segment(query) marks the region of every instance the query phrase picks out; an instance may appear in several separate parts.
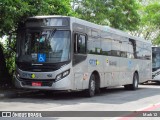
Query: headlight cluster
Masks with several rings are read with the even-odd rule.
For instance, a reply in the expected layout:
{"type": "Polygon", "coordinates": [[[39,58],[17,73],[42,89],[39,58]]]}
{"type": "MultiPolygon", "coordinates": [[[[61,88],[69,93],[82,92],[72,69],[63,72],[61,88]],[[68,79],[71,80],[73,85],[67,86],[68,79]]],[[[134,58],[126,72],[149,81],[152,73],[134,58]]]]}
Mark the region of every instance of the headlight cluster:
{"type": "Polygon", "coordinates": [[[70,69],[67,70],[57,75],[55,81],[56,82],[62,79],[68,75],[69,75],[70,71],[70,69]]]}
{"type": "Polygon", "coordinates": [[[20,78],[20,75],[18,71],[16,69],[15,74],[15,76],[18,78],[20,78]]]}

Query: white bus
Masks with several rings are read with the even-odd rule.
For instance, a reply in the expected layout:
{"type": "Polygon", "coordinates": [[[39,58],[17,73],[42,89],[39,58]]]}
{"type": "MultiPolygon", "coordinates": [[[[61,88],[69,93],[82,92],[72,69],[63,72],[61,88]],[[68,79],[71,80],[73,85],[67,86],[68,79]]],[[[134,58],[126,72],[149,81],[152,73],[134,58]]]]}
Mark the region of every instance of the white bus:
{"type": "Polygon", "coordinates": [[[160,83],[160,47],[152,47],[152,81],[159,81],[160,83]]]}
{"type": "Polygon", "coordinates": [[[25,23],[20,26],[19,27],[17,35],[17,48],[16,63],[15,84],[18,88],[35,89],[42,90],[65,91],[80,91],[84,90],[87,96],[94,96],[96,92],[98,92],[100,88],[106,88],[110,86],[124,86],[124,88],[134,90],[138,88],[138,83],[141,83],[151,79],[152,73],[152,65],[151,56],[152,52],[151,47],[151,43],[138,37],[134,37],[126,33],[119,30],[114,29],[107,26],[102,26],[91,23],[77,18],[64,16],[35,16],[27,19],[25,23]]]}

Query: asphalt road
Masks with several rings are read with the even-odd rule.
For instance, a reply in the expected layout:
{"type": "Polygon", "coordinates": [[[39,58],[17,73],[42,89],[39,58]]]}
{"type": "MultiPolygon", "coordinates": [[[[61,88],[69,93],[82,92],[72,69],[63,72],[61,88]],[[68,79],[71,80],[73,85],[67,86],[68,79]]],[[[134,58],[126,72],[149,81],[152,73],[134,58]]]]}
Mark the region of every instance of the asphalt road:
{"type": "MultiPolygon", "coordinates": [[[[112,119],[112,120],[116,119],[117,120],[143,119],[148,120],[153,119],[158,120],[160,116],[160,85],[155,83],[149,83],[151,84],[139,85],[139,89],[135,91],[128,91],[123,88],[124,87],[109,88],[105,90],[104,90],[99,94],[94,97],[90,98],[87,98],[82,95],[82,92],[74,93],[65,93],[53,94],[49,96],[48,96],[43,93],[39,92],[32,92],[24,94],[20,94],[20,95],[14,98],[4,98],[0,100],[0,111],[20,111],[18,112],[27,111],[35,112],[38,111],[51,111],[47,113],[50,114],[55,117],[53,118],[48,118],[46,119],[53,120],[75,120],[75,118],[79,120],[87,119],[106,120],[112,119]],[[53,115],[56,114],[52,111],[62,111],[56,116],[53,115]],[[84,111],[91,111],[88,113],[84,114],[84,111]],[[78,113],[74,111],[81,111],[83,112],[78,113]],[[98,117],[98,115],[101,115],[102,113],[102,117],[98,117]],[[137,117],[138,117],[139,118],[133,118],[130,116],[137,117]],[[73,115],[74,116],[76,117],[70,117],[73,115]],[[139,117],[137,116],[142,116],[144,117],[139,117]],[[65,112],[69,112],[70,113],[65,113],[65,112]],[[95,112],[98,111],[97,113],[95,112]],[[77,115],[79,114],[80,116],[77,115]]],[[[42,118],[30,118],[32,120],[40,120],[44,118],[42,118]]],[[[9,118],[0,118],[0,120],[9,120],[9,118]]],[[[23,119],[21,118],[11,118],[17,120],[23,119]]],[[[24,119],[24,120],[29,118],[22,118],[24,119]]]]}

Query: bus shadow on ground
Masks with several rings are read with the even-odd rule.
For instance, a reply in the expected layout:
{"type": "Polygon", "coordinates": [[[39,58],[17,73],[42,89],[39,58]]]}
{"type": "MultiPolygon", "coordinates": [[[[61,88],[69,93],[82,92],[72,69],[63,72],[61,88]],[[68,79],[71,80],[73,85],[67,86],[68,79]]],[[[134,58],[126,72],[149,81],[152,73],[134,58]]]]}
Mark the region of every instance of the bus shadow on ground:
{"type": "MultiPolygon", "coordinates": [[[[16,98],[26,98],[39,99],[43,98],[41,99],[46,99],[50,100],[48,99],[57,100],[71,100],[75,99],[73,100],[80,99],[89,99],[87,98],[91,99],[89,96],[88,98],[85,94],[85,91],[69,92],[61,92],[45,91],[40,91],[34,90],[36,91],[29,91],[25,93],[21,93],[16,96],[16,98]]],[[[126,92],[134,92],[131,90],[126,90],[122,87],[121,86],[119,87],[112,87],[100,89],[100,93],[96,93],[94,97],[91,97],[93,98],[97,97],[95,98],[111,95],[113,95],[118,94],[116,95],[126,92]]],[[[139,88],[138,91],[142,89],[146,89],[144,88],[139,88]]]]}
{"type": "Polygon", "coordinates": [[[160,95],[160,91],[159,93],[160,88],[159,86],[158,88],[156,83],[153,84],[149,84],[139,85],[139,89],[137,90],[132,91],[130,90],[126,90],[122,87],[118,87],[112,88],[103,89],[100,94],[96,94],[94,97],[90,98],[84,96],[84,92],[79,92],[61,93],[51,93],[47,94],[44,92],[38,91],[22,94],[17,95],[15,98],[5,99],[0,100],[0,101],[7,102],[13,102],[28,103],[40,104],[55,104],[68,105],[72,105],[84,103],[93,103],[112,104],[123,104],[129,102],[135,101],[137,100],[146,98],[151,97],[156,95],[160,95]]]}

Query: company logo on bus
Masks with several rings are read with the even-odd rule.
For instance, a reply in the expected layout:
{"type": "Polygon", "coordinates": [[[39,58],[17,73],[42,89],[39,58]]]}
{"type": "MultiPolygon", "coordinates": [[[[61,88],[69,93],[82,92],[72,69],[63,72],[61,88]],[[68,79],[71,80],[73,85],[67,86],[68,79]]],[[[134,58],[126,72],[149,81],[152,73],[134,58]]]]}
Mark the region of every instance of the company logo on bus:
{"type": "Polygon", "coordinates": [[[100,64],[100,62],[98,60],[94,59],[90,59],[89,62],[90,65],[95,66],[100,64]]]}

